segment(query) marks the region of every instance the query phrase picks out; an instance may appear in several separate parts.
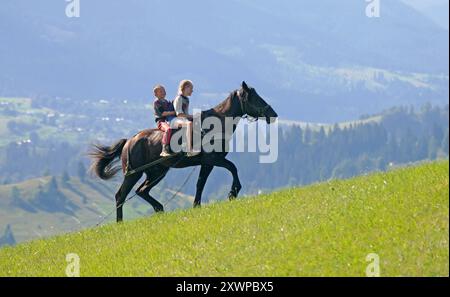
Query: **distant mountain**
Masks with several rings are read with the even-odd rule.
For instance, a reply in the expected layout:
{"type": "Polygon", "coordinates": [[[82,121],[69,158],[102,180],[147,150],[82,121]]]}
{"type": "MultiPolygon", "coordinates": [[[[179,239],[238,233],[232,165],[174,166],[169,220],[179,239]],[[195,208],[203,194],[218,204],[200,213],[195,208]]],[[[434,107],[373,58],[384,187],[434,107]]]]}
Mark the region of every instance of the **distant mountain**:
{"type": "Polygon", "coordinates": [[[270,0],[191,1],[131,0],[126,2],[106,0],[81,1],[81,17],[69,19],[65,15],[65,1],[43,1],[4,0],[0,8],[0,94],[14,96],[57,96],[78,99],[118,98],[147,99],[151,96],[151,86],[157,82],[166,84],[172,97],[180,78],[192,78],[197,85],[193,103],[198,107],[210,106],[223,98],[223,94],[237,88],[242,80],[247,80],[272,103],[282,117],[302,121],[333,122],[353,119],[363,114],[376,112],[393,105],[408,104],[420,105],[427,101],[437,104],[448,102],[448,32],[414,9],[399,0],[383,1],[381,18],[368,18],[365,14],[366,2],[358,0],[345,1],[345,5],[335,0],[306,1],[270,0]]]}

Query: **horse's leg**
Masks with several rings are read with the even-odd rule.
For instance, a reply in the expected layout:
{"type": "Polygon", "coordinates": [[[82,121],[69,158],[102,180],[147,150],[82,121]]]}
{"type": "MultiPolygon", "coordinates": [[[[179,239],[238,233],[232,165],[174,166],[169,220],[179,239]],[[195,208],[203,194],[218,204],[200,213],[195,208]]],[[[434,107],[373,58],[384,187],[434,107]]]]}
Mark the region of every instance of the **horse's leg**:
{"type": "Polygon", "coordinates": [[[230,161],[224,158],[217,160],[215,164],[213,165],[227,169],[232,175],[233,177],[233,181],[231,189],[228,196],[229,200],[231,200],[235,199],[238,195],[242,187],[239,178],[237,169],[233,162],[230,161]]]}
{"type": "Polygon", "coordinates": [[[155,186],[164,178],[168,171],[168,169],[165,169],[161,171],[156,171],[147,174],[147,178],[141,186],[136,190],[136,194],[138,195],[150,204],[151,204],[155,211],[156,212],[163,212],[164,210],[163,205],[154,198],[149,194],[150,190],[155,186]]]}
{"type": "Polygon", "coordinates": [[[214,166],[210,165],[202,165],[196,187],[196,193],[194,203],[194,207],[200,207],[201,205],[201,197],[207,180],[214,166]]]}
{"type": "Polygon", "coordinates": [[[139,180],[142,176],[142,173],[137,173],[137,174],[126,177],[125,178],[120,188],[116,194],[115,196],[116,200],[116,218],[117,222],[121,222],[123,219],[123,205],[127,196],[132,189],[133,187],[139,180]]]}

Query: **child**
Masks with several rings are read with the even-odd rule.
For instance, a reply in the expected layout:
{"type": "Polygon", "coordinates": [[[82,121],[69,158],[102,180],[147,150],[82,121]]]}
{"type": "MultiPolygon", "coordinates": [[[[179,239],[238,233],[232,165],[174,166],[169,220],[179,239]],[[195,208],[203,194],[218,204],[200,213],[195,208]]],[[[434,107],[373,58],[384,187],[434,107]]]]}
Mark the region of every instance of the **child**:
{"type": "Polygon", "coordinates": [[[188,97],[192,95],[193,91],[193,85],[192,81],[188,80],[182,80],[179,85],[178,95],[173,102],[174,110],[175,108],[176,117],[171,122],[171,127],[186,126],[187,140],[186,146],[188,151],[187,154],[188,157],[192,157],[197,155],[201,152],[193,152],[192,144],[193,120],[193,116],[189,114],[189,99],[188,97]]]}
{"type": "Polygon", "coordinates": [[[157,128],[164,133],[162,140],[162,151],[160,155],[162,157],[167,157],[171,155],[170,146],[170,140],[172,132],[170,126],[170,121],[174,119],[176,115],[173,105],[165,99],[166,93],[164,86],[160,85],[156,85],[153,90],[156,97],[153,104],[154,106],[155,120],[157,124],[157,128]]]}

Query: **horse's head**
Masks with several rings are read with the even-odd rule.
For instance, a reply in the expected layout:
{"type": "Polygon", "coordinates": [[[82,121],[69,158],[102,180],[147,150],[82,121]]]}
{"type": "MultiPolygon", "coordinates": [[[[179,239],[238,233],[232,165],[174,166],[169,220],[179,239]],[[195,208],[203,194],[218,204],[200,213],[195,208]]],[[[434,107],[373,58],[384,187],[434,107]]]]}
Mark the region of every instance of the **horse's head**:
{"type": "Polygon", "coordinates": [[[258,94],[254,88],[248,86],[244,80],[241,87],[238,91],[238,94],[243,114],[256,118],[265,118],[267,123],[270,124],[274,122],[278,116],[271,106],[261,97],[258,94]]]}

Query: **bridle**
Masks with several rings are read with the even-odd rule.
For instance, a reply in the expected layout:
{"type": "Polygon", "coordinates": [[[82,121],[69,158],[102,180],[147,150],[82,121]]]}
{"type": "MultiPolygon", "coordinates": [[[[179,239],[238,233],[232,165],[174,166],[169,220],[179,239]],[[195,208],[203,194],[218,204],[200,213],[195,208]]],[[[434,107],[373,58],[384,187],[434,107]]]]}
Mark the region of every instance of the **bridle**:
{"type": "Polygon", "coordinates": [[[242,118],[247,118],[247,120],[252,121],[258,121],[259,117],[265,117],[265,112],[272,107],[268,104],[263,107],[257,106],[249,101],[248,97],[248,93],[250,92],[245,92],[245,96],[241,95],[240,89],[236,91],[236,95],[238,98],[239,103],[240,101],[241,110],[243,115],[242,118]],[[249,107],[256,112],[257,116],[256,118],[252,116],[248,115],[248,111],[249,107]]]}

